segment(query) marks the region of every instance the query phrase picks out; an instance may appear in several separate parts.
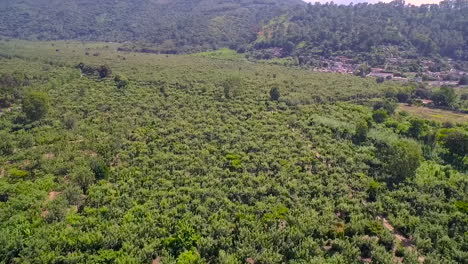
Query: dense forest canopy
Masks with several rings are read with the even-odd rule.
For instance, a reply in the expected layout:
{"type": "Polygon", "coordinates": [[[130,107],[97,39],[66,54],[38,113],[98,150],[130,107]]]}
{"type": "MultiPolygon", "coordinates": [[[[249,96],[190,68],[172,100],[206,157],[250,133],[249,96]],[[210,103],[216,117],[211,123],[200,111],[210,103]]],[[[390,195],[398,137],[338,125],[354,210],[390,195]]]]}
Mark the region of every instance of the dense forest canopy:
{"type": "Polygon", "coordinates": [[[255,48],[282,47],[288,54],[307,55],[320,55],[327,56],[334,54],[353,56],[354,53],[365,53],[377,56],[393,56],[403,54],[407,56],[444,56],[464,60],[468,60],[468,1],[442,1],[440,5],[426,5],[418,6],[405,5],[403,1],[396,1],[389,3],[345,5],[325,4],[310,4],[304,9],[296,9],[290,12],[287,18],[274,20],[264,28],[255,44],[255,48]]]}
{"type": "Polygon", "coordinates": [[[201,47],[205,49],[216,49],[219,45],[226,46],[232,43],[247,43],[255,39],[255,34],[261,21],[270,19],[284,12],[286,7],[305,4],[299,0],[146,0],[26,0],[0,1],[0,34],[16,38],[21,38],[45,40],[58,39],[69,39],[109,41],[119,42],[132,41],[139,41],[161,45],[168,50],[182,51],[186,49],[195,50],[201,47]]]}
{"type": "Polygon", "coordinates": [[[468,6],[467,0],[446,0],[437,5],[425,5],[419,6],[405,5],[403,1],[395,1],[390,3],[337,5],[332,2],[325,4],[307,4],[299,0],[177,0],[173,1],[159,0],[101,0],[97,1],[81,0],[50,1],[46,0],[11,0],[0,2],[0,35],[16,38],[47,40],[70,39],[93,41],[138,42],[147,45],[158,46],[157,50],[172,53],[189,52],[229,47],[243,51],[248,50],[252,51],[275,47],[282,48],[281,56],[295,55],[304,57],[316,55],[324,56],[365,54],[367,59],[379,60],[379,57],[394,55],[435,57],[442,56],[465,60],[468,58],[468,19],[466,15],[468,6]]]}

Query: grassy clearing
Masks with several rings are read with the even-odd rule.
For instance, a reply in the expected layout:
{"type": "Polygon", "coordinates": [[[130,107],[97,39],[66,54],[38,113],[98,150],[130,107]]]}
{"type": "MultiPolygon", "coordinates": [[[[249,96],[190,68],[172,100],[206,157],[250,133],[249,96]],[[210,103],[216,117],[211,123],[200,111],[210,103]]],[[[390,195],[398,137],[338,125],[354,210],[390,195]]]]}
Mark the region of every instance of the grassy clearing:
{"type": "MultiPolygon", "coordinates": [[[[246,60],[214,59],[207,53],[202,53],[198,56],[190,55],[166,55],[126,52],[118,52],[119,43],[87,43],[62,41],[52,42],[33,42],[13,40],[11,41],[0,41],[0,53],[4,57],[13,57],[13,61],[8,62],[14,67],[15,63],[22,64],[26,62],[44,63],[51,66],[72,67],[82,62],[88,65],[100,66],[105,64],[110,66],[114,74],[121,74],[135,81],[152,83],[162,81],[167,81],[174,84],[187,86],[213,92],[219,90],[218,84],[228,76],[233,75],[241,75],[244,82],[242,94],[256,100],[264,100],[269,98],[268,92],[273,84],[279,86],[284,101],[291,105],[306,104],[318,102],[337,101],[346,101],[355,99],[372,98],[383,96],[389,90],[397,91],[405,88],[399,84],[390,82],[378,84],[372,79],[365,79],[354,76],[312,72],[307,70],[276,65],[250,62],[246,60]]],[[[233,50],[224,50],[214,53],[221,57],[233,57],[233,50]]]]}
{"type": "Polygon", "coordinates": [[[464,123],[468,122],[468,115],[466,114],[450,111],[439,109],[434,109],[426,107],[411,106],[404,104],[400,104],[398,108],[400,111],[404,111],[408,112],[413,115],[429,120],[440,122],[464,123]]]}
{"type": "Polygon", "coordinates": [[[207,57],[208,58],[216,59],[235,60],[245,60],[245,56],[242,54],[237,53],[237,51],[227,48],[221,48],[223,49],[212,51],[202,52],[193,54],[193,56],[207,57]]]}

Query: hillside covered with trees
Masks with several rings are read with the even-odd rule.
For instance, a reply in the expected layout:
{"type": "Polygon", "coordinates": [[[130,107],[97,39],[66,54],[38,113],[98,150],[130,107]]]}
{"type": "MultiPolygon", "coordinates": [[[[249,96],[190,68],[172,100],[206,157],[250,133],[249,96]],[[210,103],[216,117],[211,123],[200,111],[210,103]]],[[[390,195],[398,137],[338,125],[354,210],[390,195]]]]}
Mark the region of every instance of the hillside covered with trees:
{"type": "Polygon", "coordinates": [[[287,15],[271,21],[260,33],[258,38],[254,45],[255,49],[273,48],[277,47],[281,48],[285,56],[294,55],[305,61],[311,56],[318,56],[343,55],[354,58],[356,54],[360,55],[362,60],[372,64],[383,64],[384,58],[401,56],[406,58],[443,56],[461,60],[468,60],[468,1],[443,1],[438,5],[423,5],[419,7],[405,5],[403,1],[396,1],[389,3],[367,4],[366,3],[346,6],[331,4],[320,4],[308,5],[302,9],[294,9],[287,15]]]}
{"type": "Polygon", "coordinates": [[[62,40],[70,39],[90,41],[141,42],[158,46],[165,52],[182,52],[212,49],[237,43],[242,44],[248,43],[254,40],[261,21],[266,21],[283,13],[289,7],[305,4],[299,0],[14,0],[0,2],[0,35],[16,38],[47,40],[62,40]]]}
{"type": "Polygon", "coordinates": [[[15,38],[46,40],[70,40],[130,42],[125,48],[167,53],[184,53],[228,47],[242,52],[248,51],[257,58],[271,58],[271,52],[266,49],[276,48],[280,49],[274,56],[296,56],[302,64],[309,63],[314,56],[344,55],[374,64],[381,64],[385,58],[395,56],[412,57],[448,57],[459,60],[468,60],[468,2],[464,0],[447,0],[438,5],[410,6],[399,0],[389,3],[344,5],[328,4],[306,4],[299,0],[137,0],[100,0],[96,1],[82,0],[11,0],[0,2],[0,35],[15,38]]]}

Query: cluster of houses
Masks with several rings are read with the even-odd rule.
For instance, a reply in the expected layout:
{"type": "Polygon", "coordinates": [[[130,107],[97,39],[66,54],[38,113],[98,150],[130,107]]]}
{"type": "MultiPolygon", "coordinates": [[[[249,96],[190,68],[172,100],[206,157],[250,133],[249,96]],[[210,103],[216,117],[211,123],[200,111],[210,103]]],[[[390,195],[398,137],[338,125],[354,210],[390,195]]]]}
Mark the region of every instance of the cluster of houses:
{"type": "MultiPolygon", "coordinates": [[[[453,85],[458,85],[458,82],[463,75],[468,75],[468,72],[457,70],[452,65],[453,61],[449,60],[450,70],[436,71],[436,62],[429,60],[422,60],[421,63],[422,75],[415,72],[405,72],[404,74],[382,68],[371,68],[367,76],[376,78],[380,77],[389,80],[404,82],[411,81],[420,82],[424,82],[432,86],[453,85]]],[[[315,68],[316,71],[325,72],[329,72],[347,74],[354,74],[360,65],[353,60],[344,56],[338,56],[324,59],[326,58],[321,59],[320,66],[315,68]]],[[[388,58],[386,67],[394,69],[406,64],[410,64],[410,62],[401,58],[388,58]]]]}
{"type": "Polygon", "coordinates": [[[358,66],[358,64],[354,63],[353,60],[344,56],[338,56],[336,57],[332,57],[328,59],[322,58],[321,59],[321,63],[320,67],[316,68],[316,71],[325,72],[330,72],[346,74],[353,74],[356,70],[358,66]]]}

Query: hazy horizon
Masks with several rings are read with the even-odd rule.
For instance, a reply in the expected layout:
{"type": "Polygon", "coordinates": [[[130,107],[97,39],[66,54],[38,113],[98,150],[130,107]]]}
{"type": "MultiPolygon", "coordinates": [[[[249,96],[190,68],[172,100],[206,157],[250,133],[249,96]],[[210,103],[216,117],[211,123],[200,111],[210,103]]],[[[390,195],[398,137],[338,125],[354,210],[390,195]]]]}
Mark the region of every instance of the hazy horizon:
{"type": "MultiPolygon", "coordinates": [[[[389,2],[392,0],[334,0],[333,2],[337,4],[343,4],[347,5],[351,3],[365,3],[363,2],[372,3],[385,2],[389,2]]],[[[441,0],[406,0],[406,3],[408,4],[419,5],[417,6],[424,4],[437,4],[441,2],[441,0]]],[[[330,2],[332,2],[328,0],[305,0],[303,1],[313,3],[318,2],[323,3],[330,2]]]]}

